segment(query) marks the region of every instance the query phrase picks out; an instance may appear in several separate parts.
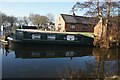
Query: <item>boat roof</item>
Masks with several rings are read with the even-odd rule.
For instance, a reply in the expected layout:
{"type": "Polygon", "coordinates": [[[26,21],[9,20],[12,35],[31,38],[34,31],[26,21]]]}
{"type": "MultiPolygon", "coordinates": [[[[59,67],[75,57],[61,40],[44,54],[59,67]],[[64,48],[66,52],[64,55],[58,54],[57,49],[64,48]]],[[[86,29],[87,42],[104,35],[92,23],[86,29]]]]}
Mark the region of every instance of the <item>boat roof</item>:
{"type": "Polygon", "coordinates": [[[72,35],[77,34],[78,34],[81,35],[79,34],[93,38],[93,33],[87,32],[64,32],[52,31],[45,31],[34,29],[17,29],[17,31],[29,32],[40,33],[47,33],[60,34],[72,34],[70,35],[74,34],[72,35]]]}

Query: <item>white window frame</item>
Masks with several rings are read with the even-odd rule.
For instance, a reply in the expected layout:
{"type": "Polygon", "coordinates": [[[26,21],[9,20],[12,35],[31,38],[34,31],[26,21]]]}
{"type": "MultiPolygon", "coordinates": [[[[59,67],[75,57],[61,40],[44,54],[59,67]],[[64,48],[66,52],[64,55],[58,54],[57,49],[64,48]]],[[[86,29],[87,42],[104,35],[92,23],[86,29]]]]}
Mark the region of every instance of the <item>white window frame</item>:
{"type": "Polygon", "coordinates": [[[56,39],[56,35],[47,35],[47,39],[51,40],[55,40],[56,39]]]}
{"type": "Polygon", "coordinates": [[[76,28],[75,24],[71,24],[70,27],[70,29],[75,29],[76,28]]]}
{"type": "Polygon", "coordinates": [[[32,34],[32,39],[36,39],[34,40],[38,39],[41,39],[41,35],[39,34],[32,34]]]}

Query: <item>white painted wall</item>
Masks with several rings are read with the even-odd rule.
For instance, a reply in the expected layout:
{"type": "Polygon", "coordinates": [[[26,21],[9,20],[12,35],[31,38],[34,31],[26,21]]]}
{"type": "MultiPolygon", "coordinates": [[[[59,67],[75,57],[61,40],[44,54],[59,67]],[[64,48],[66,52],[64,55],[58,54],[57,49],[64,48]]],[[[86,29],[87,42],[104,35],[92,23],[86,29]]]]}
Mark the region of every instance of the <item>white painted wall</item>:
{"type": "Polygon", "coordinates": [[[1,26],[1,31],[0,35],[3,35],[3,26],[1,26]]]}

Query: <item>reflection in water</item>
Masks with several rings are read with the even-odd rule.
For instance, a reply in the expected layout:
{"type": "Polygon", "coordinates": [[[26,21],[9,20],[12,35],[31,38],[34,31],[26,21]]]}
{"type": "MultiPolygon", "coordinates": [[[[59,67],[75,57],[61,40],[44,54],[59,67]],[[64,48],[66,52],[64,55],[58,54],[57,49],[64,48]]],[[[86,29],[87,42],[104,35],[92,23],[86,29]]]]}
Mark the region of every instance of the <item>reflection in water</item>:
{"type": "Polygon", "coordinates": [[[116,75],[120,75],[120,59],[119,48],[115,48],[107,50],[102,49],[104,50],[99,49],[95,49],[97,48],[93,49],[93,54],[95,57],[96,61],[97,65],[96,63],[97,69],[96,67],[97,73],[98,75],[99,73],[98,77],[107,77],[116,75]]]}
{"type": "Polygon", "coordinates": [[[64,58],[64,57],[70,57],[72,59],[72,57],[80,57],[80,56],[90,55],[92,51],[88,53],[87,51],[71,51],[71,50],[67,51],[64,50],[64,51],[61,50],[61,51],[56,51],[54,50],[54,51],[51,50],[51,51],[48,51],[46,50],[46,51],[43,51],[43,50],[41,51],[41,50],[40,51],[19,51],[19,50],[17,50],[15,51],[15,56],[16,56],[16,58],[24,58],[25,59],[25,58],[32,58],[33,59],[33,58],[60,58],[60,57],[63,57],[64,58]],[[81,52],[83,52],[82,54],[81,52]],[[85,53],[85,54],[84,53],[85,53]],[[87,53],[87,54],[86,54],[87,53]]]}
{"type": "Polygon", "coordinates": [[[26,45],[22,46],[9,46],[9,49],[7,45],[5,48],[5,52],[3,55],[3,77],[6,78],[102,78],[111,76],[115,75],[119,75],[120,63],[119,59],[120,60],[118,52],[119,52],[119,49],[117,48],[109,50],[102,50],[95,48],[94,49],[89,47],[77,47],[73,46],[69,47],[61,46],[34,46],[30,47],[30,45],[26,45]],[[8,68],[9,65],[9,70],[8,68]]]}
{"type": "Polygon", "coordinates": [[[28,58],[33,58],[31,59],[36,58],[53,58],[68,57],[76,57],[85,56],[92,55],[91,52],[92,54],[92,49],[94,48],[83,47],[79,47],[69,46],[65,47],[67,46],[48,46],[50,45],[44,46],[37,46],[31,47],[28,45],[24,45],[26,46],[18,46],[10,47],[10,49],[14,50],[14,51],[16,58],[25,58],[23,59],[28,58]]]}
{"type": "MultiPolygon", "coordinates": [[[[0,80],[2,77],[2,53],[0,53],[0,80]]],[[[1,47],[1,42],[0,45],[0,52],[2,50],[1,47]]]]}
{"type": "Polygon", "coordinates": [[[96,61],[102,61],[100,60],[105,59],[105,61],[112,61],[120,59],[119,58],[119,53],[118,55],[119,49],[118,48],[106,50],[103,49],[103,50],[96,48],[93,49],[93,54],[95,57],[96,61]]]}

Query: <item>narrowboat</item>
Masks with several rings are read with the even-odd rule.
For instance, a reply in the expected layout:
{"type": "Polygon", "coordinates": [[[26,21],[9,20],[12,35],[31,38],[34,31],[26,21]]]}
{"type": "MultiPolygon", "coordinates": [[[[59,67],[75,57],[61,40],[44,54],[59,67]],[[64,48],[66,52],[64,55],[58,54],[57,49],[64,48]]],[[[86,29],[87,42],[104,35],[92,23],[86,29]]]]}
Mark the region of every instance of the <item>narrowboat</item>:
{"type": "Polygon", "coordinates": [[[81,32],[65,32],[49,31],[44,31],[32,29],[17,29],[12,37],[8,37],[8,41],[11,43],[18,43],[22,44],[22,43],[26,44],[24,43],[31,44],[48,44],[55,45],[53,44],[58,45],[56,44],[63,45],[92,45],[94,38],[93,39],[92,34],[88,33],[88,34],[92,36],[89,36],[85,34],[85,35],[81,32]]]}

